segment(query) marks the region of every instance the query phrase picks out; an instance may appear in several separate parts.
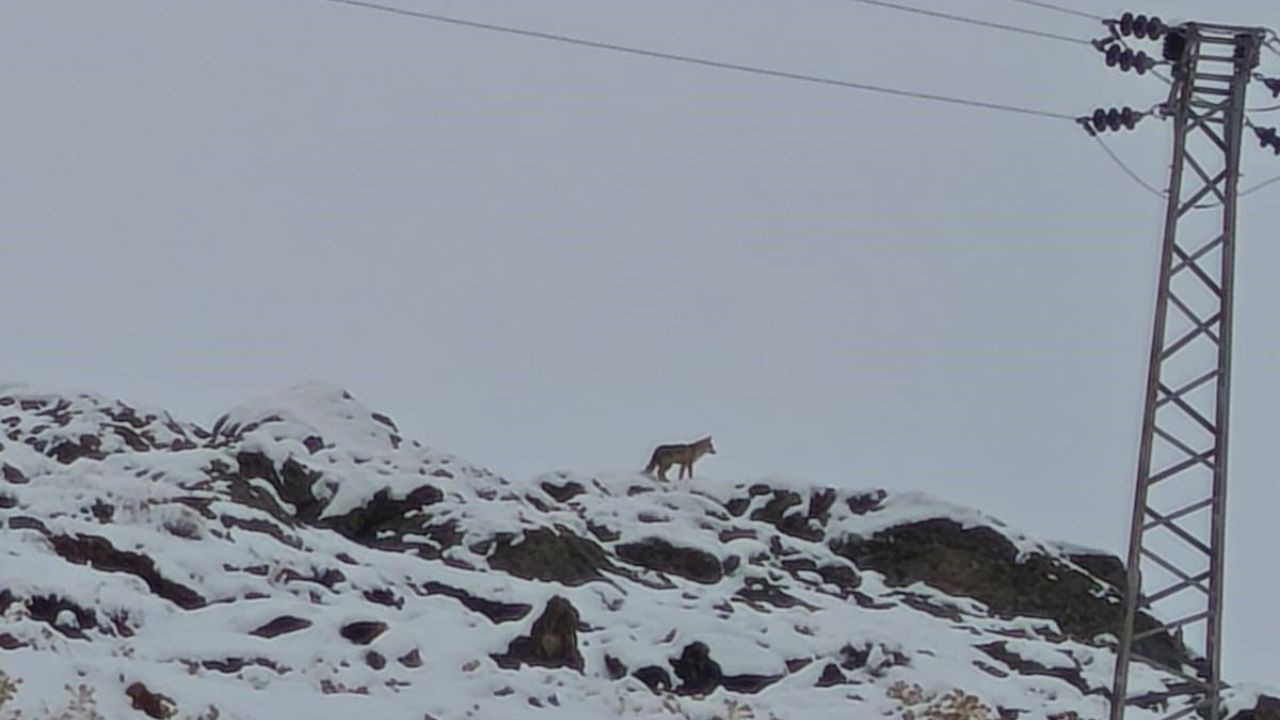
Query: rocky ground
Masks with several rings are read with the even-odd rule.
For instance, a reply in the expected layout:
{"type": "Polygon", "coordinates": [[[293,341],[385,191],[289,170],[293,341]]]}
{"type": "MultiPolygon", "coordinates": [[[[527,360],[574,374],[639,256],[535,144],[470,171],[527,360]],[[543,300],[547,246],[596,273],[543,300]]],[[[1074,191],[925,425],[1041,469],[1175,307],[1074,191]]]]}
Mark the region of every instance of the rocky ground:
{"type": "MultiPolygon", "coordinates": [[[[401,436],[394,422],[332,386],[308,385],[233,410],[207,429],[103,397],[0,389],[0,718],[273,718],[284,714],[337,719],[365,710],[381,719],[674,717],[703,719],[901,718],[1059,720],[1105,717],[1124,570],[1117,558],[1036,541],[982,514],[916,494],[809,487],[795,482],[739,483],[706,479],[663,484],[641,475],[583,476],[563,472],[515,482],[401,436]]],[[[1280,704],[1251,690],[1237,690],[1230,704],[1238,720],[1280,718],[1280,704]]],[[[1143,653],[1194,674],[1198,660],[1173,637],[1156,635],[1143,653]]],[[[1175,679],[1139,668],[1131,681],[1133,692],[1153,690],[1175,679]]]]}

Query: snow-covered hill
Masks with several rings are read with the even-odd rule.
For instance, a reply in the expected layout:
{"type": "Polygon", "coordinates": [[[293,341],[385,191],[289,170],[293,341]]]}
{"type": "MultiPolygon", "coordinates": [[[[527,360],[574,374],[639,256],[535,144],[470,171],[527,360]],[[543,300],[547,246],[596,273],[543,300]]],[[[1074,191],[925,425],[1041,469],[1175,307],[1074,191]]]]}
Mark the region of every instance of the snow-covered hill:
{"type": "MultiPolygon", "coordinates": [[[[581,476],[563,472],[515,482],[401,436],[392,420],[365,407],[340,388],[312,384],[233,410],[208,429],[101,397],[0,390],[0,717],[349,718],[360,711],[380,720],[635,717],[801,719],[900,717],[1043,720],[1105,717],[1123,570],[1116,558],[1037,541],[981,514],[916,494],[809,487],[792,482],[736,483],[702,478],[663,484],[641,475],[581,476]]],[[[1194,673],[1196,660],[1172,637],[1157,636],[1145,652],[1194,673]]],[[[1135,693],[1174,681],[1151,670],[1130,680],[1135,693]]],[[[1260,702],[1257,692],[1238,691],[1231,706],[1244,710],[1260,702]]]]}

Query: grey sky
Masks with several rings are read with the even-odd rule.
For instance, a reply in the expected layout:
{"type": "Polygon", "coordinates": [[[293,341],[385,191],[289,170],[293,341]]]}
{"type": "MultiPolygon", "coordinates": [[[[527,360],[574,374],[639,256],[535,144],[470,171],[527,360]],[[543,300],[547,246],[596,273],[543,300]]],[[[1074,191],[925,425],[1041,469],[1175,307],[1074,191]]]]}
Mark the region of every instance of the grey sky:
{"type": "MultiPolygon", "coordinates": [[[[0,283],[6,302],[2,378],[119,396],[206,423],[237,402],[313,378],[339,383],[398,420],[407,434],[513,477],[562,468],[584,471],[640,469],[652,444],[713,433],[721,454],[698,465],[703,474],[751,480],[778,473],[837,485],[918,489],[985,510],[1036,534],[1121,551],[1126,536],[1162,209],[1070,123],[866,94],[479,32],[310,0],[8,0],[0,14],[0,85],[9,101],[0,117],[0,283]]],[[[403,7],[771,68],[1081,114],[1100,104],[1149,107],[1165,94],[1160,82],[1108,70],[1090,48],[895,13],[839,0],[546,0],[542,2],[394,0],[403,7]]],[[[1273,435],[1280,336],[1274,329],[1280,186],[1242,205],[1238,279],[1226,656],[1228,677],[1280,683],[1280,630],[1269,609],[1277,588],[1273,435]]],[[[915,4],[1089,39],[1101,28],[1088,21],[1000,0],[909,0],[915,4]]],[[[1273,3],[1163,2],[1154,10],[1169,20],[1196,19],[1280,26],[1273,3]]],[[[1113,145],[1152,184],[1164,184],[1169,129],[1150,121],[1113,145]]],[[[1280,174],[1280,160],[1250,145],[1245,184],[1280,174]]],[[[1072,6],[1101,15],[1132,9],[1092,0],[1072,6]]],[[[1263,70],[1280,76],[1280,58],[1271,55],[1263,70]]]]}

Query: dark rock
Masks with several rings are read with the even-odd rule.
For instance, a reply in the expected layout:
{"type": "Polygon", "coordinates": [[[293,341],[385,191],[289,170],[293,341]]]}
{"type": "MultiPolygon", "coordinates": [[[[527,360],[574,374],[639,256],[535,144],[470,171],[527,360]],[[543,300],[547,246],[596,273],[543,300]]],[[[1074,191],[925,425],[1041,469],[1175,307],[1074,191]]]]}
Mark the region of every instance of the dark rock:
{"type": "Polygon", "coordinates": [[[577,647],[577,633],[579,622],[579,614],[569,601],[558,595],[550,600],[541,616],[534,622],[529,635],[518,637],[511,642],[507,652],[492,657],[499,666],[506,669],[515,669],[525,664],[542,667],[568,667],[579,671],[583,671],[583,659],[577,647]]]}
{"type": "Polygon", "coordinates": [[[456,520],[451,519],[446,521],[423,526],[418,533],[428,538],[440,548],[445,549],[457,546],[462,540],[464,535],[458,528],[456,520]]]}
{"type": "Polygon", "coordinates": [[[407,532],[419,532],[421,518],[406,518],[406,514],[438,503],[443,499],[443,493],[433,485],[425,484],[416,488],[401,500],[390,499],[389,489],[380,490],[362,506],[338,517],[325,520],[324,524],[355,541],[367,544],[376,544],[381,534],[388,530],[397,538],[407,532]]]}
{"type": "Polygon", "coordinates": [[[643,682],[652,692],[669,691],[672,687],[672,682],[669,673],[662,667],[652,665],[638,669],[632,676],[643,682]]]}
{"type": "Polygon", "coordinates": [[[721,543],[728,543],[738,539],[755,539],[759,536],[756,530],[748,528],[727,528],[719,532],[718,538],[721,543]]]}
{"type": "Polygon", "coordinates": [[[1110,585],[1121,593],[1126,592],[1127,574],[1122,561],[1117,557],[1101,553],[1080,553],[1068,555],[1068,559],[1083,568],[1110,585]]]}
{"type": "Polygon", "coordinates": [[[621,660],[607,653],[604,657],[608,677],[612,680],[618,680],[625,676],[627,672],[627,666],[621,660]]]}
{"type": "Polygon", "coordinates": [[[979,660],[974,660],[973,665],[987,674],[1000,679],[1007,679],[1012,673],[1004,669],[999,668],[992,664],[979,660]]]}
{"type": "Polygon", "coordinates": [[[55,552],[69,562],[82,565],[89,565],[96,570],[106,572],[124,572],[137,576],[145,582],[152,593],[188,610],[205,606],[205,599],[192,589],[161,576],[150,557],[137,553],[117,549],[104,537],[79,534],[75,536],[55,535],[49,539],[55,552]]]}
{"type": "Polygon", "coordinates": [[[105,454],[100,451],[101,441],[96,435],[84,434],[79,437],[77,443],[69,440],[63,440],[49,449],[48,455],[63,464],[70,464],[79,459],[86,457],[99,460],[104,458],[105,454]]]}
{"type": "Polygon", "coordinates": [[[1009,650],[1006,642],[994,642],[975,646],[980,650],[1022,675],[1038,675],[1058,678],[1073,686],[1083,694],[1087,695],[1092,692],[1090,685],[1084,678],[1078,668],[1050,667],[1041,664],[1033,660],[1025,658],[1009,650]]]}
{"type": "Polygon", "coordinates": [[[887,492],[883,490],[877,490],[869,492],[853,495],[847,498],[846,503],[852,513],[859,515],[865,515],[880,508],[884,500],[887,496],[887,492]]]}
{"type": "Polygon", "coordinates": [[[29,597],[26,602],[27,610],[33,619],[45,622],[65,636],[80,639],[85,638],[84,631],[97,627],[96,617],[95,613],[65,598],[51,594],[29,597]],[[69,611],[73,613],[76,619],[78,627],[72,628],[57,624],[55,619],[64,611],[69,611]]]}
{"type": "Polygon", "coordinates": [[[46,525],[38,519],[27,516],[13,516],[8,519],[8,528],[11,530],[19,530],[28,529],[37,531],[45,535],[49,535],[49,531],[46,525]]]}
{"type": "MultiPolygon", "coordinates": [[[[1040,617],[1054,620],[1067,636],[1089,644],[1101,633],[1119,634],[1123,610],[1123,598],[1117,589],[1101,584],[1097,578],[1053,557],[1035,552],[1023,558],[1010,540],[990,527],[966,527],[949,518],[937,518],[890,528],[867,538],[853,536],[829,543],[832,550],[862,568],[881,572],[890,586],[902,586],[921,581],[950,595],[971,597],[984,603],[996,614],[1005,617],[1040,617]]],[[[1168,632],[1159,632],[1140,641],[1135,649],[1141,655],[1173,668],[1193,662],[1190,652],[1168,632]]],[[[1140,633],[1159,626],[1147,613],[1138,613],[1135,630],[1140,633]]]]}
{"type": "Polygon", "coordinates": [[[110,522],[114,516],[115,506],[105,502],[100,499],[96,499],[94,503],[90,507],[90,512],[99,522],[104,523],[110,522]]]}
{"type": "Polygon", "coordinates": [[[345,575],[339,570],[331,568],[320,571],[313,568],[310,575],[305,575],[291,568],[284,568],[275,575],[275,580],[287,583],[304,582],[320,585],[332,591],[338,583],[345,581],[345,575]]]}
{"type": "Polygon", "coordinates": [[[564,503],[576,496],[585,492],[585,488],[579,483],[571,481],[559,486],[549,482],[541,482],[541,488],[549,495],[559,502],[564,503]]]}
{"type": "Polygon", "coordinates": [[[750,504],[750,498],[740,497],[731,500],[725,504],[726,510],[735,517],[741,517],[750,504]]]}
{"type": "Polygon", "coordinates": [[[314,435],[310,435],[304,439],[303,444],[310,454],[314,454],[325,447],[325,442],[321,437],[314,435]]]}
{"type": "Polygon", "coordinates": [[[710,657],[709,649],[704,643],[696,641],[685,646],[679,658],[671,661],[675,674],[681,681],[681,685],[675,689],[676,693],[683,695],[704,695],[720,687],[733,692],[750,694],[758,692],[781,678],[781,676],[737,675],[728,676],[724,675],[719,664],[710,657]]]}
{"type": "Polygon", "coordinates": [[[302,549],[302,541],[296,537],[287,533],[273,521],[263,518],[243,518],[225,513],[218,518],[224,528],[238,528],[252,532],[266,534],[280,542],[296,549],[302,549]]]}
{"type": "Polygon", "coordinates": [[[786,514],[788,510],[803,503],[801,496],[797,493],[787,490],[776,490],[772,499],[762,507],[751,512],[750,519],[769,523],[785,534],[811,541],[821,540],[824,532],[820,529],[812,527],[809,516],[801,513],[786,514]]]}
{"type": "Polygon", "coordinates": [[[588,519],[587,524],[588,530],[599,540],[603,542],[612,542],[618,540],[620,536],[619,532],[601,524],[588,519]]]}
{"type": "Polygon", "coordinates": [[[817,571],[826,583],[834,584],[846,591],[856,590],[861,584],[860,576],[854,569],[841,565],[825,565],[819,567],[817,571]]]}
{"type": "Polygon", "coordinates": [[[377,589],[367,590],[362,593],[366,600],[378,604],[399,609],[403,609],[404,599],[398,596],[391,589],[385,588],[379,588],[377,589]]]}
{"type": "Polygon", "coordinates": [[[416,648],[398,658],[398,662],[405,667],[412,668],[417,668],[423,666],[423,661],[419,650],[416,648]]]}
{"type": "Polygon", "coordinates": [[[788,673],[794,673],[806,667],[814,661],[809,658],[795,658],[786,661],[785,665],[788,673]]]}
{"type": "Polygon", "coordinates": [[[1280,720],[1280,699],[1270,696],[1259,696],[1258,702],[1253,709],[1244,710],[1232,716],[1227,720],[1280,720]]]}
{"type": "Polygon", "coordinates": [[[780,523],[783,516],[788,509],[803,502],[799,494],[788,490],[777,490],[773,492],[773,497],[764,505],[751,513],[751,519],[770,523],[776,525],[780,523]]]}
{"type": "Polygon", "coordinates": [[[126,694],[131,700],[133,709],[142,711],[149,717],[161,720],[171,717],[176,713],[176,706],[172,699],[164,695],[150,691],[142,682],[133,682],[126,690],[126,694]]]}
{"type": "Polygon", "coordinates": [[[903,604],[916,610],[957,623],[962,621],[963,615],[958,607],[941,599],[920,594],[907,592],[899,595],[903,604]]]}
{"type": "Polygon", "coordinates": [[[617,545],[615,551],[619,558],[626,562],[660,572],[677,575],[696,582],[711,584],[719,581],[724,575],[719,559],[709,553],[698,549],[677,547],[660,538],[651,537],[639,542],[617,545]]]}
{"type": "Polygon", "coordinates": [[[276,618],[250,632],[251,635],[266,638],[273,638],[283,634],[290,633],[310,627],[312,623],[306,619],[285,615],[276,618]]]}
{"type": "Polygon", "coordinates": [[[388,626],[384,623],[379,621],[359,621],[346,624],[340,631],[341,636],[354,644],[361,645],[368,645],[384,632],[386,631],[388,626]]]}
{"type": "Polygon", "coordinates": [[[0,650],[12,650],[26,647],[27,644],[20,640],[16,637],[9,633],[0,633],[0,650]]]}
{"type": "Polygon", "coordinates": [[[377,652],[371,650],[365,654],[365,661],[368,666],[375,670],[382,670],[386,665],[386,660],[384,656],[377,652]]]}
{"type": "Polygon", "coordinates": [[[679,659],[671,662],[676,675],[683,683],[675,691],[681,694],[707,694],[719,686],[723,675],[719,664],[710,658],[709,649],[703,642],[694,642],[684,647],[679,659]]]}
{"type": "Polygon", "coordinates": [[[782,679],[783,675],[767,676],[747,674],[739,675],[724,675],[721,680],[721,686],[729,691],[742,694],[754,694],[759,692],[782,679]]]}
{"type": "Polygon", "coordinates": [[[614,569],[603,550],[593,542],[577,536],[562,527],[558,533],[547,527],[524,531],[522,543],[511,545],[512,536],[504,534],[498,537],[494,550],[488,559],[489,566],[522,578],[561,582],[573,586],[603,578],[601,571],[614,569]]]}
{"type": "Polygon", "coordinates": [[[233,498],[265,511],[283,520],[295,519],[314,523],[324,506],[315,496],[312,489],[321,474],[309,470],[292,458],[285,461],[278,470],[270,459],[261,452],[240,451],[235,457],[239,471],[233,478],[240,482],[233,484],[233,498]],[[279,507],[271,497],[244,481],[261,478],[271,484],[281,499],[295,507],[295,513],[290,513],[279,507]]]}
{"type": "Polygon", "coordinates": [[[840,667],[847,671],[857,670],[865,667],[870,657],[870,645],[860,648],[856,648],[851,645],[846,645],[840,650],[841,656],[840,667]]]}
{"type": "Polygon", "coordinates": [[[755,608],[765,604],[784,609],[801,606],[812,611],[818,610],[818,608],[787,593],[775,585],[762,578],[747,578],[743,586],[734,595],[745,600],[755,608]]]}
{"type": "Polygon", "coordinates": [[[117,635],[121,637],[131,637],[135,634],[131,625],[128,611],[124,610],[117,611],[108,613],[108,618],[117,635]]]}
{"type": "Polygon", "coordinates": [[[25,474],[19,469],[7,463],[2,464],[4,465],[0,465],[0,473],[5,481],[15,484],[23,484],[29,482],[25,474]]]}
{"type": "Polygon", "coordinates": [[[0,493],[0,509],[10,509],[17,506],[17,497],[4,493],[0,493]]]}
{"type": "Polygon", "coordinates": [[[817,569],[817,565],[815,561],[809,558],[789,558],[781,560],[780,566],[794,577],[800,572],[804,571],[816,573],[817,569]]]}
{"type": "Polygon", "coordinates": [[[824,525],[828,522],[830,510],[833,506],[837,496],[836,492],[834,488],[828,488],[821,490],[812,490],[809,504],[807,517],[824,525]]]}
{"type": "Polygon", "coordinates": [[[440,594],[456,599],[470,610],[483,614],[492,622],[499,623],[523,619],[531,611],[532,606],[521,603],[506,603],[477,597],[464,590],[445,585],[434,580],[423,584],[423,589],[429,594],[440,594]]]}
{"type": "Polygon", "coordinates": [[[821,675],[816,684],[817,687],[828,687],[848,683],[847,678],[834,663],[829,663],[825,666],[821,675]]]}

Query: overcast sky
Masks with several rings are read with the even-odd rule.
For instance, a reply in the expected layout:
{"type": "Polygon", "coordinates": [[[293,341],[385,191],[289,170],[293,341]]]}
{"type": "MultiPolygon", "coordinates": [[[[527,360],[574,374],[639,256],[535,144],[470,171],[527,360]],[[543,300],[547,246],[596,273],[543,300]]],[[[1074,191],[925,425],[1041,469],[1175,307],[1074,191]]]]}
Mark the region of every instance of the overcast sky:
{"type": "MultiPolygon", "coordinates": [[[[909,100],[518,38],[312,0],[9,0],[0,9],[0,242],[0,291],[5,299],[0,379],[101,392],[206,424],[237,403],[311,379],[335,382],[396,419],[407,434],[516,478],[561,468],[585,472],[641,469],[654,444],[713,434],[719,454],[698,464],[699,474],[747,481],[778,474],[849,487],[917,489],[983,509],[1035,534],[1122,552],[1126,542],[1163,203],[1137,186],[1070,122],[909,100]]],[[[1091,48],[898,13],[841,0],[393,0],[401,7],[714,59],[1082,115],[1099,105],[1149,107],[1166,93],[1158,81],[1108,70],[1091,48]]],[[[1280,185],[1242,204],[1238,276],[1226,652],[1227,676],[1280,684],[1275,481],[1276,375],[1280,185]]],[[[1093,21],[1001,0],[910,0],[914,4],[1087,39],[1102,31],[1093,21]]],[[[1274,2],[1159,2],[1164,17],[1280,26],[1274,2]]],[[[1170,130],[1152,120],[1112,142],[1151,184],[1164,185],[1170,130]]],[[[1280,160],[1250,144],[1244,186],[1280,173],[1280,160]]],[[[1097,0],[1072,5],[1098,15],[1130,9],[1097,0]]],[[[1262,70],[1280,76],[1280,57],[1270,55],[1262,70]]]]}

